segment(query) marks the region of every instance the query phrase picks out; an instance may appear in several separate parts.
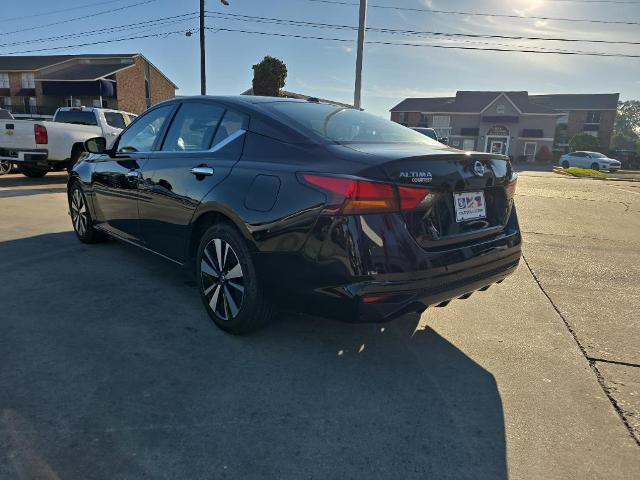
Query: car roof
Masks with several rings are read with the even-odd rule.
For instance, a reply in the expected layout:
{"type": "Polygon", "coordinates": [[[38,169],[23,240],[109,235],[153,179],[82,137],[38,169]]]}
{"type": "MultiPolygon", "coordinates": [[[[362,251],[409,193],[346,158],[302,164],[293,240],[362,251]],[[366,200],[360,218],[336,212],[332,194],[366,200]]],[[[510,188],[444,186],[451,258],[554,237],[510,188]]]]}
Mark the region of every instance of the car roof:
{"type": "Polygon", "coordinates": [[[257,96],[249,95],[232,95],[226,96],[196,95],[194,96],[183,96],[174,98],[161,103],[170,103],[184,101],[208,99],[214,101],[219,101],[231,105],[247,106],[257,104],[281,102],[296,103],[334,105],[333,103],[320,101],[311,101],[303,99],[299,99],[280,97],[257,96]]]}

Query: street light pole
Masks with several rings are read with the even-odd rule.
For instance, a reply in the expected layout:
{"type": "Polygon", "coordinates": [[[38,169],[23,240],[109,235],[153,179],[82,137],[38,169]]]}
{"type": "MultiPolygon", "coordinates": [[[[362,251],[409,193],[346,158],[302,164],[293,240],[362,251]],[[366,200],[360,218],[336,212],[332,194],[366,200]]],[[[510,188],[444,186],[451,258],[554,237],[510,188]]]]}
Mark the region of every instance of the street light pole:
{"type": "MultiPolygon", "coordinates": [[[[206,95],[206,65],[205,42],[205,0],[199,0],[199,25],[200,53],[201,85],[201,95],[206,95]]],[[[220,0],[220,3],[225,6],[229,6],[228,0],[220,0]]]]}
{"type": "Polygon", "coordinates": [[[200,42],[200,48],[201,90],[201,95],[206,95],[206,65],[205,42],[205,0],[200,0],[199,36],[200,42]]]}
{"type": "Polygon", "coordinates": [[[362,69],[364,41],[366,25],[367,0],[360,0],[359,15],[359,23],[357,43],[356,70],[355,78],[354,101],[354,107],[360,110],[361,106],[362,69]]]}

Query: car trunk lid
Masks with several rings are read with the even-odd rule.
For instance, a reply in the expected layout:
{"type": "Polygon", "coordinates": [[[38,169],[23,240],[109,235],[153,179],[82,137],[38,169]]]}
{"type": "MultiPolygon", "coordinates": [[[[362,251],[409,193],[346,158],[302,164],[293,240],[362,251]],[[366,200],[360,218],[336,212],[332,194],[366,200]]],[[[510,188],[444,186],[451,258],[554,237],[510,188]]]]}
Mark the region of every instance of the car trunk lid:
{"type": "Polygon", "coordinates": [[[367,165],[358,174],[362,176],[391,182],[399,186],[423,188],[431,193],[431,200],[414,209],[402,211],[408,231],[423,248],[430,249],[448,248],[453,245],[468,242],[477,238],[500,234],[508,221],[512,205],[510,187],[515,178],[507,156],[476,152],[466,152],[443,146],[426,148],[422,145],[354,144],[342,146],[341,151],[345,158],[357,156],[359,161],[367,165]]]}

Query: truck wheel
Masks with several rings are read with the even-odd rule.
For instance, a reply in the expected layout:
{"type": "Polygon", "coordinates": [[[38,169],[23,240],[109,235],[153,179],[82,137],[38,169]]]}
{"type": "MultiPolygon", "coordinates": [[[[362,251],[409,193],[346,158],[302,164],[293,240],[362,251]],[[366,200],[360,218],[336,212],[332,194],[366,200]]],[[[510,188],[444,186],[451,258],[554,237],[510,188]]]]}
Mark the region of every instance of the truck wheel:
{"type": "Polygon", "coordinates": [[[70,158],[69,162],[67,164],[67,171],[70,173],[84,151],[84,148],[77,145],[73,147],[70,158]]]}
{"type": "Polygon", "coordinates": [[[45,176],[48,172],[48,168],[44,167],[40,167],[28,165],[19,165],[18,167],[20,172],[24,175],[30,178],[41,178],[45,176]]]}
{"type": "Polygon", "coordinates": [[[0,161],[0,175],[9,174],[12,168],[12,163],[7,161],[0,161]]]}

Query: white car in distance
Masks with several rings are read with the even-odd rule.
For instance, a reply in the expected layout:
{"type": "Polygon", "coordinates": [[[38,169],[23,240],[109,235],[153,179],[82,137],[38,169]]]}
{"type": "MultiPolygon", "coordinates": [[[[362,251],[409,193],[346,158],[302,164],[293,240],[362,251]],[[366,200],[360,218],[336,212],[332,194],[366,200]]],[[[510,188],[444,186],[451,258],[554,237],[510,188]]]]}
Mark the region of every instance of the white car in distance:
{"type": "Polygon", "coordinates": [[[617,160],[609,158],[605,155],[599,152],[581,151],[575,151],[561,156],[559,162],[561,167],[566,168],[574,167],[587,168],[600,171],[601,170],[605,170],[613,172],[621,168],[621,163],[617,160]]]}

